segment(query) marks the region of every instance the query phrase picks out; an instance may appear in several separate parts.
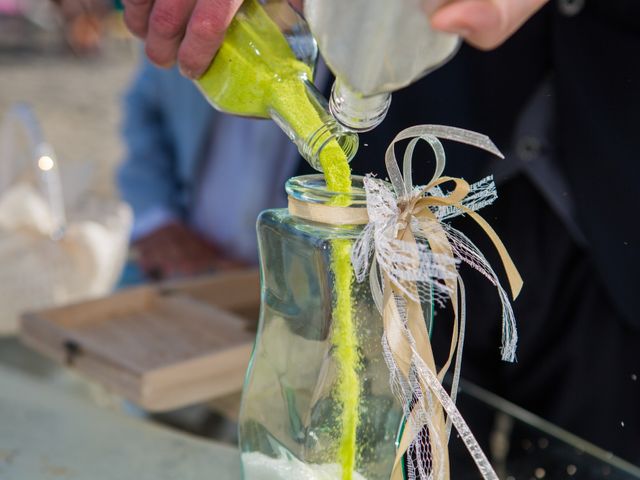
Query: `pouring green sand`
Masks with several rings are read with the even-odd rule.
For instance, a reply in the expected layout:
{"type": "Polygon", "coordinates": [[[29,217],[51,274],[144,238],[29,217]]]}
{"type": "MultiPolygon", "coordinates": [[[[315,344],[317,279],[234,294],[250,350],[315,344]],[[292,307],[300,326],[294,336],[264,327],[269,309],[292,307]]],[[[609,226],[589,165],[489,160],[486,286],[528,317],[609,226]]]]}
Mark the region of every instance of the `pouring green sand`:
{"type": "MultiPolygon", "coordinates": [[[[225,39],[211,66],[198,83],[203,92],[217,109],[238,115],[267,118],[277,116],[290,127],[298,138],[305,140],[324,127],[324,121],[309,97],[306,82],[312,79],[311,69],[296,58],[281,31],[256,0],[246,0],[227,31],[225,39]]],[[[360,386],[358,371],[357,335],[353,317],[351,291],[353,275],[350,259],[351,244],[349,240],[335,240],[332,244],[332,268],[335,279],[335,303],[333,307],[333,322],[332,339],[339,376],[335,394],[340,405],[340,440],[337,452],[343,480],[351,480],[355,466],[360,386]]],[[[323,169],[328,190],[347,194],[351,189],[351,173],[346,154],[336,140],[329,140],[318,154],[318,159],[323,169]]],[[[348,205],[349,197],[345,195],[336,197],[334,204],[348,205]]]]}
{"type": "MultiPolygon", "coordinates": [[[[276,116],[290,127],[298,138],[307,140],[326,125],[309,97],[306,82],[312,79],[311,69],[296,58],[280,30],[256,0],[246,0],[231,24],[221,47],[209,69],[197,83],[216,109],[238,115],[267,118],[276,116]]],[[[335,279],[335,303],[333,307],[333,324],[332,339],[339,376],[335,394],[340,405],[341,432],[337,453],[343,480],[351,480],[355,466],[360,384],[358,373],[359,360],[357,346],[357,336],[352,311],[351,285],[353,278],[350,256],[351,244],[349,240],[335,240],[332,244],[332,268],[335,279]]],[[[348,193],[351,189],[351,172],[346,154],[336,140],[328,140],[318,154],[329,191],[348,193]]],[[[349,195],[337,196],[333,204],[348,205],[349,195]]]]}
{"type": "MultiPolygon", "coordinates": [[[[226,33],[225,39],[209,69],[198,81],[198,85],[214,107],[225,112],[243,116],[267,118],[277,116],[291,128],[297,137],[303,140],[309,139],[316,132],[323,131],[325,124],[309,97],[306,83],[312,79],[312,72],[309,66],[297,59],[278,27],[256,0],[247,0],[243,4],[226,33]]],[[[341,192],[350,191],[350,170],[343,151],[337,141],[331,139],[319,153],[319,161],[323,168],[329,187],[341,192]],[[342,157],[341,161],[335,161],[338,157],[342,157]]]]}
{"type": "Polygon", "coordinates": [[[350,259],[351,247],[351,241],[344,239],[332,241],[332,267],[335,277],[335,290],[336,299],[333,311],[333,326],[332,335],[334,347],[334,354],[339,371],[339,378],[337,396],[341,406],[341,436],[338,454],[342,470],[342,480],[351,480],[354,469],[357,450],[356,445],[359,418],[358,414],[361,388],[358,373],[359,364],[357,335],[352,308],[351,286],[353,279],[353,272],[350,259]]]}

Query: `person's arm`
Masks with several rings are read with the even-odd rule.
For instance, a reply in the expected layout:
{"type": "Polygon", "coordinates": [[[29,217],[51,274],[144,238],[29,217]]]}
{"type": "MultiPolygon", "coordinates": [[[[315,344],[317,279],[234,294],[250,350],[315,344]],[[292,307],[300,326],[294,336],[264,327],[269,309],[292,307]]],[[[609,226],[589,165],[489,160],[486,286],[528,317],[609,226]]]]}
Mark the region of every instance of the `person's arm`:
{"type": "Polygon", "coordinates": [[[116,182],[122,197],[134,210],[134,221],[131,239],[137,255],[136,259],[138,264],[147,275],[158,277],[165,276],[164,268],[158,260],[162,257],[156,252],[166,244],[164,232],[175,224],[180,224],[179,192],[176,181],[175,159],[171,155],[172,150],[167,141],[166,125],[161,106],[161,77],[164,73],[144,60],[136,77],[125,95],[123,105],[123,119],[121,131],[125,146],[125,158],[117,170],[116,182]]]}
{"type": "Polygon", "coordinates": [[[145,61],[138,75],[125,97],[122,133],[125,141],[126,156],[117,173],[117,182],[122,196],[134,209],[134,226],[132,234],[132,243],[137,263],[146,275],[156,280],[191,275],[221,269],[238,268],[241,264],[226,259],[217,248],[183,222],[184,213],[180,204],[181,192],[178,185],[176,162],[174,155],[175,147],[167,130],[167,114],[162,108],[164,95],[175,94],[162,87],[162,76],[168,74],[145,61]]]}
{"type": "Polygon", "coordinates": [[[168,141],[165,121],[161,107],[161,76],[163,72],[158,70],[145,60],[138,74],[124,98],[122,132],[126,150],[124,159],[117,172],[117,184],[124,200],[132,206],[136,222],[134,226],[134,236],[141,236],[169,221],[181,217],[179,201],[180,196],[176,176],[175,160],[172,156],[172,148],[168,141]]]}

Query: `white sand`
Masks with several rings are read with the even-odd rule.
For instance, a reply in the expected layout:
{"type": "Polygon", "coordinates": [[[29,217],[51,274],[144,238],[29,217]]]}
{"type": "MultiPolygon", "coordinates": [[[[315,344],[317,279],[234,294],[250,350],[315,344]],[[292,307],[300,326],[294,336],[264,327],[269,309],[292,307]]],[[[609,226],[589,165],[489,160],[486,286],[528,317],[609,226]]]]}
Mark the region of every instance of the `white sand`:
{"type": "MultiPolygon", "coordinates": [[[[245,480],[334,480],[341,479],[342,475],[342,467],[336,464],[305,464],[296,459],[273,458],[258,452],[242,453],[242,460],[245,480]]],[[[354,471],[353,480],[367,480],[361,475],[354,471]]]]}

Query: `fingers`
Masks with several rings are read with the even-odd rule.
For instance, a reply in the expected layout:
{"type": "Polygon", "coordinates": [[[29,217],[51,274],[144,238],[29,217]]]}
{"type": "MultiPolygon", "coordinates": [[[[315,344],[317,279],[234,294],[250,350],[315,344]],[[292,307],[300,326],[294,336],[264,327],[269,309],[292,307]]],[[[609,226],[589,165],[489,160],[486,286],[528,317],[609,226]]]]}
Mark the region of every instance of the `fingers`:
{"type": "Polygon", "coordinates": [[[198,0],[189,19],[184,38],[178,50],[178,63],[183,74],[191,78],[198,78],[205,72],[222,42],[225,32],[243,0],[198,0]]]}
{"type": "Polygon", "coordinates": [[[433,29],[459,34],[469,43],[481,49],[487,50],[495,48],[505,41],[512,34],[531,16],[549,0],[460,0],[448,3],[436,11],[431,18],[433,29]]]}
{"type": "Polygon", "coordinates": [[[289,4],[298,12],[303,12],[303,0],[289,0],[289,4]]]}
{"type": "Polygon", "coordinates": [[[127,27],[133,34],[140,38],[145,38],[147,33],[147,28],[149,16],[153,5],[153,0],[123,0],[124,10],[124,20],[127,27]]]}
{"type": "Polygon", "coordinates": [[[162,67],[169,67],[175,64],[179,47],[184,35],[186,27],[195,4],[195,0],[155,0],[148,22],[145,48],[145,52],[150,60],[155,64],[162,67]]]}
{"type": "Polygon", "coordinates": [[[124,0],[125,11],[124,16],[126,25],[133,34],[146,40],[145,51],[150,60],[158,66],[169,67],[178,62],[183,74],[192,78],[199,78],[208,67],[224,38],[225,33],[243,0],[124,0]]]}

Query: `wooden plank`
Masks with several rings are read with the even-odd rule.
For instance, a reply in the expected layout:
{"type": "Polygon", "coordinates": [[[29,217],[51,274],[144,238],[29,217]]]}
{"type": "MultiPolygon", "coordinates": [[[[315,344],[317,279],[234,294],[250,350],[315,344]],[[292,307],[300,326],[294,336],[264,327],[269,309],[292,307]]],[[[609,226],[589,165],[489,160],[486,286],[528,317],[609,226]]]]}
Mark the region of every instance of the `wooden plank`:
{"type": "Polygon", "coordinates": [[[260,287],[259,272],[255,270],[230,272],[223,275],[203,277],[181,282],[169,282],[162,287],[163,292],[177,291],[188,295],[193,298],[202,302],[212,304],[223,309],[236,312],[236,309],[241,309],[249,307],[259,307],[260,287]]]}
{"type": "Polygon", "coordinates": [[[65,345],[68,345],[69,339],[65,330],[56,325],[34,315],[24,316],[21,325],[21,339],[26,345],[47,357],[76,370],[83,375],[105,386],[108,390],[118,394],[136,403],[140,403],[141,399],[140,391],[141,387],[140,375],[103,359],[96,358],[92,355],[84,355],[76,353],[70,358],[65,345]]]}
{"type": "Polygon", "coordinates": [[[139,287],[117,293],[106,298],[24,315],[21,324],[21,337],[26,344],[60,363],[66,363],[107,388],[151,410],[157,411],[175,408],[238,392],[241,388],[253,343],[259,308],[259,278],[256,271],[220,274],[184,282],[173,282],[153,287],[139,287]]]}
{"type": "Polygon", "coordinates": [[[228,419],[238,422],[241,402],[241,393],[231,393],[233,394],[218,397],[208,403],[209,408],[221,414],[228,419]]]}
{"type": "Polygon", "coordinates": [[[38,315],[46,317],[59,324],[71,328],[76,328],[88,323],[94,323],[130,314],[132,312],[141,312],[149,310],[154,300],[157,296],[157,292],[152,287],[144,286],[119,291],[114,295],[103,298],[76,303],[60,307],[43,310],[36,312],[38,315]]]}
{"type": "Polygon", "coordinates": [[[241,391],[253,344],[249,343],[197,359],[145,374],[140,404],[153,411],[160,411],[180,407],[189,403],[189,399],[197,398],[203,401],[212,399],[241,391]]]}

